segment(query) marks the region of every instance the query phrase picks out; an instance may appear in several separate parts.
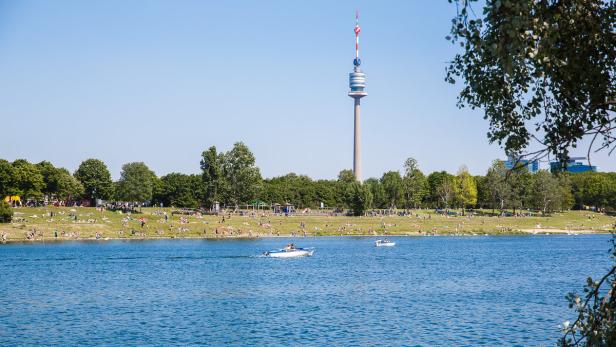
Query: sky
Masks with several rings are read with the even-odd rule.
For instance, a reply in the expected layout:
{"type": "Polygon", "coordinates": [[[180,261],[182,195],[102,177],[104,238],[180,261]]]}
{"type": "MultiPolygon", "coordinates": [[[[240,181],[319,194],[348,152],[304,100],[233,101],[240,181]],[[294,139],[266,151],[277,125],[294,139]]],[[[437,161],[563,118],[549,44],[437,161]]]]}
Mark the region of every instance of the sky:
{"type": "MultiPolygon", "coordinates": [[[[459,50],[445,39],[456,8],[445,0],[346,1],[188,1],[19,1],[0,0],[0,157],[11,161],[22,157],[32,162],[46,160],[72,171],[86,158],[99,158],[107,164],[114,178],[119,178],[122,164],[141,160],[160,176],[171,172],[198,173],[201,152],[213,145],[225,152],[239,140],[249,145],[265,178],[293,172],[317,178],[335,178],[340,170],[352,167],[353,133],[353,101],[348,95],[348,73],[353,70],[355,9],[360,9],[362,67],[367,76],[367,96],[362,101],[362,156],[364,177],[379,177],[388,170],[401,170],[405,159],[414,156],[423,172],[446,170],[453,173],[465,164],[473,174],[484,174],[494,159],[505,157],[502,148],[487,141],[488,124],[480,110],[457,109],[456,99],[460,86],[444,82],[446,64],[459,50]]],[[[616,157],[601,153],[593,155],[592,162],[601,171],[616,171],[616,157]]],[[[584,156],[586,151],[581,148],[570,155],[584,156]]]]}

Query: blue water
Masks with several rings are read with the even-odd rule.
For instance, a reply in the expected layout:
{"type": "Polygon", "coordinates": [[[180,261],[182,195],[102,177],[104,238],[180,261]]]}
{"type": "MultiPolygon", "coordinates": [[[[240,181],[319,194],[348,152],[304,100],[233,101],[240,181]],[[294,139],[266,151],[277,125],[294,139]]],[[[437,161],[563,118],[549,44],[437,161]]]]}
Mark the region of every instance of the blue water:
{"type": "Polygon", "coordinates": [[[260,252],[282,246],[288,239],[237,240],[221,241],[191,240],[87,242],[45,244],[14,244],[0,246],[0,345],[143,345],[274,346],[281,345],[330,346],[395,346],[424,345],[437,346],[553,345],[560,334],[557,325],[573,316],[564,297],[568,292],[581,289],[586,277],[603,274],[611,263],[608,254],[610,236],[463,237],[394,238],[398,244],[395,248],[374,248],[371,238],[310,238],[293,240],[300,245],[316,247],[316,254],[311,258],[277,259],[259,257],[260,252]]]}

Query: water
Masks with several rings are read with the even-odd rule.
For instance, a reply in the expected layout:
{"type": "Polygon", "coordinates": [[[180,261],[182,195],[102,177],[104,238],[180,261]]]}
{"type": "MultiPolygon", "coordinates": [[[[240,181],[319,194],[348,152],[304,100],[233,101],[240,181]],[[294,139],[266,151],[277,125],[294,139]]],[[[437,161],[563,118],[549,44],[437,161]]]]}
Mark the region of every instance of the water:
{"type": "Polygon", "coordinates": [[[298,345],[312,346],[421,345],[439,346],[553,345],[560,335],[558,324],[574,315],[563,296],[570,291],[580,291],[587,275],[602,275],[609,267],[609,235],[589,236],[470,237],[394,238],[399,245],[392,248],[374,248],[371,238],[310,238],[293,240],[301,246],[316,246],[316,254],[311,258],[277,259],[258,257],[259,252],[282,246],[288,239],[237,240],[221,241],[191,240],[86,242],[47,244],[17,244],[0,246],[0,345],[224,345],[267,346],[298,345]]]}

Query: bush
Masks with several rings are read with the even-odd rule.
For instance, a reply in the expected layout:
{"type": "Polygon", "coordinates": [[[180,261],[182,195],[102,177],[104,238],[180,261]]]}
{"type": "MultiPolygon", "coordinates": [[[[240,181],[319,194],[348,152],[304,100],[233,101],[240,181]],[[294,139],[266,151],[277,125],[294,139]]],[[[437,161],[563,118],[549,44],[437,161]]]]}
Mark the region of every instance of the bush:
{"type": "Polygon", "coordinates": [[[12,219],[13,213],[12,207],[7,203],[3,201],[1,202],[0,203],[0,223],[10,223],[12,219]]]}

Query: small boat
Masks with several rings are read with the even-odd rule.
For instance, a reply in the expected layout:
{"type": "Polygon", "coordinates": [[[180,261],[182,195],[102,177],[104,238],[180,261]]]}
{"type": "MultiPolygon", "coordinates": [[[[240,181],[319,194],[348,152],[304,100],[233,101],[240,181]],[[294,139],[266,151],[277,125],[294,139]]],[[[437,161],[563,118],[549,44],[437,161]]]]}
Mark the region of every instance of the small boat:
{"type": "Polygon", "coordinates": [[[376,240],[375,242],[375,246],[378,247],[390,247],[395,246],[396,243],[391,241],[387,239],[383,239],[385,240],[376,240]]]}
{"type": "Polygon", "coordinates": [[[314,248],[284,248],[282,249],[274,250],[262,253],[265,257],[283,258],[301,257],[308,256],[312,256],[315,250],[314,248]]]}

